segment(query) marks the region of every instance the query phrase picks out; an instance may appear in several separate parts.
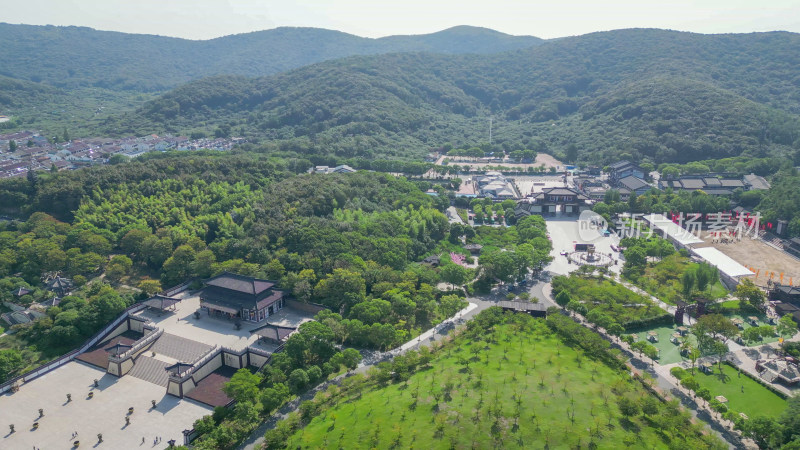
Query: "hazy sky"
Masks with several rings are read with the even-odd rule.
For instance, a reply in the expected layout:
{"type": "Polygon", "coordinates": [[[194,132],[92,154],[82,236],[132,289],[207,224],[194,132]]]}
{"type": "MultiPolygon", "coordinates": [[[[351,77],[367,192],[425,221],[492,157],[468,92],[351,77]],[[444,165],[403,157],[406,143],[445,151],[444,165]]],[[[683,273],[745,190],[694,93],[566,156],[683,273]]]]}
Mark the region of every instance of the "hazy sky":
{"type": "Polygon", "coordinates": [[[0,0],[0,22],[16,23],[89,26],[98,29],[202,39],[285,26],[304,26],[334,29],[362,36],[375,37],[398,34],[419,34],[437,31],[456,25],[482,26],[511,34],[551,38],[620,28],[649,27],[708,33],[743,32],[781,30],[800,32],[800,0],[635,0],[631,1],[573,0],[458,0],[103,0],[0,0]]]}

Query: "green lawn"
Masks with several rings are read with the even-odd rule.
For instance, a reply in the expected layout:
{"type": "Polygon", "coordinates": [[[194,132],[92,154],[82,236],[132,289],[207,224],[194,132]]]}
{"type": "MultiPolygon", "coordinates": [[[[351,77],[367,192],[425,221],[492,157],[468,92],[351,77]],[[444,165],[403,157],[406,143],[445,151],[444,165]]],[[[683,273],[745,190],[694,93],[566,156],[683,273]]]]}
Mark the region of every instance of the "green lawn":
{"type": "Polygon", "coordinates": [[[756,381],[743,374],[739,374],[737,370],[729,365],[723,363],[721,373],[716,363],[712,374],[706,374],[695,369],[695,379],[699,382],[700,386],[708,388],[713,398],[720,395],[727,398],[726,406],[736,412],[742,412],[751,418],[761,415],[777,418],[786,407],[786,401],[756,381]]]}
{"type": "MultiPolygon", "coordinates": [[[[654,342],[646,341],[651,345],[659,349],[659,357],[657,360],[657,364],[665,365],[683,361],[685,359],[680,354],[680,339],[677,345],[670,342],[670,338],[677,330],[677,326],[667,326],[638,329],[626,334],[636,334],[640,341],[647,339],[648,332],[655,331],[658,333],[658,342],[654,342]]],[[[682,338],[688,340],[692,345],[696,345],[696,339],[690,332],[682,338]]]]}
{"type": "Polygon", "coordinates": [[[339,397],[306,425],[287,438],[285,448],[548,448],[585,448],[592,442],[600,448],[665,448],[667,438],[652,427],[652,419],[637,416],[629,420],[622,417],[617,401],[622,396],[636,400],[650,395],[625,372],[615,370],[566,345],[540,320],[530,320],[529,325],[518,330],[518,324],[506,324],[495,327],[494,340],[470,342],[463,338],[436,353],[430,368],[416,372],[407,381],[381,387],[371,384],[339,397]]]}
{"type": "Polygon", "coordinates": [[[729,300],[727,301],[721,302],[714,305],[716,307],[721,309],[720,313],[725,314],[725,311],[736,310],[737,312],[740,308],[740,300],[729,300]]]}

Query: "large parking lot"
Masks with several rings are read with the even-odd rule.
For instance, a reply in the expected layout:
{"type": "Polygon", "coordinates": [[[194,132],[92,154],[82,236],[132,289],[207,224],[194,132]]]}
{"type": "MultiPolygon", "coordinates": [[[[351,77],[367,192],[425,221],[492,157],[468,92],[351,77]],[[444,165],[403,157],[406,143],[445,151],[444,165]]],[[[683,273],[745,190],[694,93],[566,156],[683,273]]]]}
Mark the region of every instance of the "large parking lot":
{"type": "Polygon", "coordinates": [[[619,245],[619,239],[616,235],[604,236],[599,231],[587,230],[579,232],[579,223],[576,216],[567,218],[546,218],[546,223],[553,247],[552,255],[554,259],[545,269],[552,273],[564,275],[577,269],[578,265],[569,263],[566,256],[560,255],[562,251],[573,252],[575,243],[595,243],[596,253],[611,254],[613,259],[618,260],[617,264],[610,267],[613,272],[620,272],[622,263],[619,253],[612,250],[610,245],[619,245]]]}

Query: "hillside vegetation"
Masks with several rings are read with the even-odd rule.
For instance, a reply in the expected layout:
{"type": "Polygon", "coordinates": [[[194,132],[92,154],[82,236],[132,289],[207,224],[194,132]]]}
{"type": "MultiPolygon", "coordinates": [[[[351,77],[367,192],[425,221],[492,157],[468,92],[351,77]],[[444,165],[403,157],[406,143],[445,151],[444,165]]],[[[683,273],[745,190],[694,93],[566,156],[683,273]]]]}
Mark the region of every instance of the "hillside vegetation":
{"type": "Polygon", "coordinates": [[[546,321],[523,315],[504,315],[497,309],[489,309],[471,321],[464,332],[430,353],[426,349],[401,356],[372,370],[367,377],[355,375],[319,394],[265,434],[266,448],[570,448],[723,448],[723,444],[700,425],[690,423],[690,415],[681,409],[677,401],[662,403],[623,370],[604,340],[559,314],[550,315],[546,321]]]}
{"type": "Polygon", "coordinates": [[[529,49],[491,55],[438,55],[419,53],[353,57],[316,64],[271,77],[251,78],[230,76],[210,78],[186,84],[104,126],[124,134],[157,131],[183,132],[197,128],[220,128],[270,142],[269,148],[301,153],[372,157],[377,154],[415,158],[448,142],[458,146],[473,146],[488,140],[488,119],[494,116],[494,144],[505,150],[532,148],[565,156],[571,147],[576,147],[579,160],[600,164],[621,158],[665,163],[739,156],[787,155],[800,148],[798,112],[800,108],[799,78],[792,67],[800,62],[794,49],[800,42],[796,34],[702,35],[656,30],[622,30],[550,41],[529,49]]]}
{"type": "Polygon", "coordinates": [[[200,41],[157,36],[100,31],[84,27],[31,26],[0,23],[0,43],[3,59],[0,75],[65,87],[98,87],[119,90],[152,91],[163,90],[194,79],[219,74],[235,74],[255,76],[273,74],[321,61],[355,55],[416,51],[447,53],[490,53],[524,48],[539,44],[543,40],[530,36],[511,36],[488,29],[462,26],[424,35],[408,36],[393,36],[377,39],[364,38],[333,30],[285,27],[200,41]]]}

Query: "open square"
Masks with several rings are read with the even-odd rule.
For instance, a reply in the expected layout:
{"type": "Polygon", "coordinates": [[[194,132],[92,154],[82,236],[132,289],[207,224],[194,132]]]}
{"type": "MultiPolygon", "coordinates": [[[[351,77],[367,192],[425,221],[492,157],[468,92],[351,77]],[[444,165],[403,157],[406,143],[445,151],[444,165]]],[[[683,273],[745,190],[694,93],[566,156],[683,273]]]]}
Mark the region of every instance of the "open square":
{"type": "Polygon", "coordinates": [[[163,387],[132,376],[118,378],[81,362],[73,362],[24,385],[17,393],[0,395],[0,423],[4,428],[0,434],[0,449],[29,449],[34,447],[47,449],[72,448],[74,440],[79,440],[82,448],[92,448],[98,441],[97,434],[102,434],[103,442],[95,447],[110,449],[164,448],[169,440],[173,439],[179,444],[183,443],[182,429],[191,429],[194,421],[212,412],[212,408],[194,401],[168,395],[163,387]],[[9,434],[8,424],[15,424],[16,432],[9,434]],[[161,436],[161,443],[154,447],[153,441],[161,436]],[[99,380],[99,387],[94,388],[93,379],[99,380]],[[44,417],[38,418],[40,407],[44,413],[44,417]],[[152,409],[151,400],[156,400],[156,408],[152,409]],[[126,425],[125,416],[130,417],[130,425],[126,425]],[[128,416],[129,407],[134,407],[134,412],[128,416]],[[33,429],[34,421],[39,423],[38,429],[33,429]],[[78,434],[76,439],[70,438],[76,430],[78,434]],[[67,402],[67,394],[71,394],[71,401],[67,402]],[[87,398],[90,392],[94,393],[92,398],[87,398]]]}

